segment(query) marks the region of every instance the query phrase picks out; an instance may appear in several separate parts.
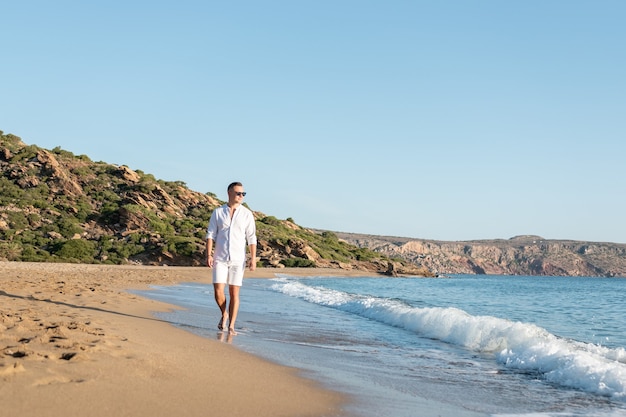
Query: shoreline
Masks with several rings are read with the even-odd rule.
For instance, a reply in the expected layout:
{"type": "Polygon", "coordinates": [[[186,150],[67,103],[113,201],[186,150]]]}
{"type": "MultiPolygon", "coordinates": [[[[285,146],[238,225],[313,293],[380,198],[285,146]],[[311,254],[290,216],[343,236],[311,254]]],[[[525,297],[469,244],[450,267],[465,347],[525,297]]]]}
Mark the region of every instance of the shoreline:
{"type": "MultiPolygon", "coordinates": [[[[0,297],[2,304],[0,316],[0,395],[3,405],[0,415],[62,415],[68,417],[85,415],[86,410],[94,417],[116,415],[141,416],[168,416],[182,414],[190,416],[226,414],[232,416],[344,416],[342,409],[349,400],[346,395],[326,389],[316,382],[302,377],[299,369],[283,366],[244,352],[229,344],[197,336],[153,316],[153,312],[173,310],[175,306],[138,296],[128,291],[135,289],[147,289],[151,285],[173,285],[183,282],[211,283],[210,269],[202,267],[120,266],[75,264],[0,262],[0,297]]],[[[301,276],[363,276],[364,272],[314,268],[260,268],[252,272],[246,271],[246,278],[273,278],[278,274],[301,276]]]]}

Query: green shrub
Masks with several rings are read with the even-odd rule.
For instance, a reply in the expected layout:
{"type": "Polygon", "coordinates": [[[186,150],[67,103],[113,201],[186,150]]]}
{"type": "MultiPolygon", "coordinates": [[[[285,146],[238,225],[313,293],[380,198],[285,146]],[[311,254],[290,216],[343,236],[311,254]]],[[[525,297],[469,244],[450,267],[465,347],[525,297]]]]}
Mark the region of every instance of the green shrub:
{"type": "Polygon", "coordinates": [[[36,156],[40,149],[34,145],[30,145],[22,148],[11,158],[10,163],[19,163],[23,161],[27,161],[32,159],[36,156]]]}
{"type": "Polygon", "coordinates": [[[36,230],[26,229],[17,234],[14,237],[14,241],[19,242],[23,244],[30,244],[37,247],[42,247],[46,246],[49,242],[49,240],[36,230]]]}
{"type": "Polygon", "coordinates": [[[172,237],[168,239],[166,248],[170,253],[182,256],[192,256],[198,252],[198,247],[196,242],[192,239],[181,237],[172,237]]]}
{"type": "Polygon", "coordinates": [[[50,253],[45,250],[39,248],[29,244],[24,244],[22,247],[22,251],[21,255],[20,260],[26,262],[45,262],[50,260],[50,253]]]}
{"type": "Polygon", "coordinates": [[[75,215],[76,219],[79,223],[84,223],[87,219],[93,212],[93,209],[83,196],[75,204],[75,209],[78,211],[75,215]]]}
{"type": "Polygon", "coordinates": [[[166,221],[156,218],[156,216],[151,216],[154,217],[150,219],[150,226],[153,231],[163,236],[170,236],[174,234],[174,229],[173,225],[166,221]]]}
{"type": "Polygon", "coordinates": [[[113,254],[113,257],[122,260],[126,260],[135,255],[142,253],[145,249],[142,245],[129,243],[119,240],[113,241],[112,247],[108,254],[113,254]]]}
{"type": "Polygon", "coordinates": [[[272,226],[277,227],[281,226],[280,220],[273,216],[267,216],[260,220],[261,224],[262,223],[272,226]]]}
{"type": "Polygon", "coordinates": [[[0,259],[11,261],[19,261],[22,252],[22,248],[21,244],[13,242],[4,242],[0,241],[0,259]]]}
{"type": "Polygon", "coordinates": [[[95,251],[96,247],[95,242],[81,239],[73,239],[57,243],[54,247],[53,254],[69,262],[75,262],[92,263],[96,255],[95,251]]]}
{"type": "Polygon", "coordinates": [[[19,230],[25,229],[30,225],[26,216],[23,212],[10,211],[6,213],[9,226],[14,229],[19,230]]]}
{"type": "Polygon", "coordinates": [[[58,228],[58,232],[64,237],[68,239],[72,238],[74,235],[83,233],[84,230],[80,226],[77,219],[72,217],[64,217],[60,218],[57,222],[58,228]]]}
{"type": "Polygon", "coordinates": [[[0,177],[0,203],[4,205],[10,204],[15,202],[22,198],[24,191],[17,185],[8,179],[4,177],[0,177]]]}
{"type": "Polygon", "coordinates": [[[316,266],[315,262],[311,260],[302,258],[287,258],[280,261],[281,265],[282,264],[286,267],[302,267],[300,268],[314,267],[316,266]]]}
{"type": "Polygon", "coordinates": [[[354,254],[357,260],[362,261],[371,261],[375,259],[380,257],[380,255],[373,251],[369,249],[363,248],[359,248],[354,251],[354,254]]]}
{"type": "Polygon", "coordinates": [[[59,146],[56,147],[52,149],[52,151],[54,154],[65,157],[69,159],[74,157],[74,155],[72,152],[64,150],[59,146]]]}
{"type": "Polygon", "coordinates": [[[11,152],[15,152],[19,150],[22,145],[21,138],[15,135],[11,134],[5,134],[0,130],[0,143],[4,146],[8,148],[11,152]]]}

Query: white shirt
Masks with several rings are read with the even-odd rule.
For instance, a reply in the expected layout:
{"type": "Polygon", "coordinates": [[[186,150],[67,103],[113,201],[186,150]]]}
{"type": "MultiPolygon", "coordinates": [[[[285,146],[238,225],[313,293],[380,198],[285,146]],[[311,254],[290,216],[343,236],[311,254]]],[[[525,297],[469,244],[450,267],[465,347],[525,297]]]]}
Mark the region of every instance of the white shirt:
{"type": "Polygon", "coordinates": [[[239,262],[245,262],[246,256],[246,240],[248,245],[257,244],[255,220],[252,211],[241,205],[236,209],[232,219],[230,217],[230,210],[229,205],[225,204],[215,209],[212,214],[207,228],[206,239],[211,239],[215,242],[214,249],[214,260],[220,262],[226,262],[230,261],[239,262]]]}

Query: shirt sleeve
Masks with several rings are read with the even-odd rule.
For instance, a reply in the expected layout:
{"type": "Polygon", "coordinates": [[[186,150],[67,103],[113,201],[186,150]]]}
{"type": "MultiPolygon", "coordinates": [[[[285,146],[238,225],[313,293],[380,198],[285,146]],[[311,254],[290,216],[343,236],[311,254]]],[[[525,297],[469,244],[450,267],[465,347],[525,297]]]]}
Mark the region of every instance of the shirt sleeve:
{"type": "Polygon", "coordinates": [[[217,210],[217,207],[213,212],[210,218],[207,228],[205,239],[206,240],[210,239],[214,241],[216,240],[217,228],[217,218],[216,220],[218,208],[217,210]]]}
{"type": "Polygon", "coordinates": [[[246,229],[246,240],[249,246],[250,245],[256,245],[257,243],[256,230],[256,225],[255,221],[254,216],[250,210],[250,212],[248,226],[246,229]]]}

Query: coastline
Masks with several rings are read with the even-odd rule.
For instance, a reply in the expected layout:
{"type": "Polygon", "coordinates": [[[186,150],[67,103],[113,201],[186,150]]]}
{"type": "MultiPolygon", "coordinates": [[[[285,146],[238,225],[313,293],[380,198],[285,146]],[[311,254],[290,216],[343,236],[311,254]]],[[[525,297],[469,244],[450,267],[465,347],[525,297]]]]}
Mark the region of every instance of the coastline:
{"type": "MultiPolygon", "coordinates": [[[[151,285],[172,285],[182,282],[211,283],[210,269],[199,267],[118,266],[75,264],[0,262],[0,381],[0,398],[3,403],[0,415],[83,416],[87,409],[93,417],[116,415],[141,416],[168,416],[181,414],[199,416],[224,414],[232,416],[343,416],[342,407],[348,400],[345,395],[331,391],[301,376],[298,370],[273,363],[239,350],[231,345],[192,334],[153,316],[152,312],[172,310],[177,307],[131,294],[130,289],[146,289],[151,285]]],[[[273,278],[277,273],[304,276],[361,276],[363,272],[334,269],[287,268],[260,268],[253,272],[246,271],[246,278],[273,278]]]]}

